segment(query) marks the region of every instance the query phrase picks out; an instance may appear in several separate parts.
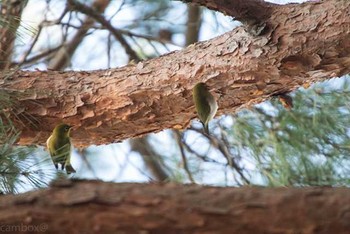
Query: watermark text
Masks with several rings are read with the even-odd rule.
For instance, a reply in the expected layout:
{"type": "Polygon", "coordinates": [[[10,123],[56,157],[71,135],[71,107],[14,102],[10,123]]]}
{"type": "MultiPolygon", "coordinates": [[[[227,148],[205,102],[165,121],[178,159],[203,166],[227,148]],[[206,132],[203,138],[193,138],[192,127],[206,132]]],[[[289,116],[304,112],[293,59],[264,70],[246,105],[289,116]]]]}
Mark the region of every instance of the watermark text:
{"type": "Polygon", "coordinates": [[[0,233],[4,232],[8,233],[17,232],[43,232],[47,231],[48,227],[49,226],[45,223],[41,223],[41,224],[34,225],[28,224],[19,224],[13,225],[15,224],[1,224],[0,227],[0,233]]]}

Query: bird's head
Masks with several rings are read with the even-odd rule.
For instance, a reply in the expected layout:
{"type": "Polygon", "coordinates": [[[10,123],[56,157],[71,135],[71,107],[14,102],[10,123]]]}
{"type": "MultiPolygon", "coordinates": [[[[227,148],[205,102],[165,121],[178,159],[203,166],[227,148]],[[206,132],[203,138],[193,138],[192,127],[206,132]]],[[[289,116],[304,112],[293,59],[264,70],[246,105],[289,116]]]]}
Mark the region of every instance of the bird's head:
{"type": "Polygon", "coordinates": [[[57,125],[54,130],[53,133],[57,135],[62,136],[69,137],[70,131],[72,127],[72,126],[62,123],[58,125],[57,125]]]}
{"type": "Polygon", "coordinates": [[[208,87],[205,83],[201,82],[200,82],[196,84],[194,88],[194,89],[201,90],[207,90],[208,88],[208,87]]]}
{"type": "Polygon", "coordinates": [[[194,97],[200,97],[207,96],[209,92],[208,87],[205,83],[201,82],[200,82],[196,84],[193,89],[193,93],[194,97]]]}

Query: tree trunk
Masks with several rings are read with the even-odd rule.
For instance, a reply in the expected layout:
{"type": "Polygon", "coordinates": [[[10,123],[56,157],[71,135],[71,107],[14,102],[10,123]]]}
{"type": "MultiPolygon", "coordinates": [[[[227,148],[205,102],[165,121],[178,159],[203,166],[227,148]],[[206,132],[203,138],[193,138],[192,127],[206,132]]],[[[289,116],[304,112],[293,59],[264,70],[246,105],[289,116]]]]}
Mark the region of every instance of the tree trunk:
{"type": "Polygon", "coordinates": [[[265,26],[258,36],[253,36],[242,26],[214,39],[192,45],[181,51],[173,52],[161,57],[116,69],[92,71],[88,72],[22,71],[17,72],[0,81],[2,91],[15,92],[19,95],[19,101],[11,117],[22,132],[20,144],[44,143],[55,125],[62,120],[75,126],[73,137],[75,146],[110,143],[152,132],[156,132],[168,128],[186,128],[195,115],[191,94],[192,87],[199,81],[205,81],[213,91],[218,91],[219,115],[258,103],[276,94],[292,91],[300,86],[344,75],[350,72],[350,1],[340,0],[331,0],[319,2],[311,2],[297,5],[279,6],[257,1],[269,10],[269,16],[263,15],[265,26]]]}
{"type": "Polygon", "coordinates": [[[93,181],[63,181],[55,183],[52,188],[27,193],[15,196],[10,195],[0,196],[0,231],[11,233],[26,233],[25,230],[35,229],[49,233],[172,233],[264,233],[335,233],[340,234],[350,232],[350,211],[348,205],[350,201],[350,188],[260,188],[254,187],[232,188],[207,187],[191,185],[165,184],[118,184],[93,181]]]}
{"type": "MultiPolygon", "coordinates": [[[[1,37],[0,46],[0,70],[7,69],[10,67],[16,33],[16,32],[20,24],[20,21],[23,10],[27,3],[27,1],[22,0],[2,0],[0,3],[0,10],[1,8],[0,17],[0,39],[1,37]]],[[[31,33],[29,27],[28,32],[31,33]]],[[[19,35],[22,32],[17,32],[19,35]]]]}
{"type": "Polygon", "coordinates": [[[188,5],[187,10],[187,15],[188,15],[186,28],[185,39],[186,37],[185,42],[186,46],[198,42],[200,29],[202,21],[201,7],[190,5],[188,5]]]}

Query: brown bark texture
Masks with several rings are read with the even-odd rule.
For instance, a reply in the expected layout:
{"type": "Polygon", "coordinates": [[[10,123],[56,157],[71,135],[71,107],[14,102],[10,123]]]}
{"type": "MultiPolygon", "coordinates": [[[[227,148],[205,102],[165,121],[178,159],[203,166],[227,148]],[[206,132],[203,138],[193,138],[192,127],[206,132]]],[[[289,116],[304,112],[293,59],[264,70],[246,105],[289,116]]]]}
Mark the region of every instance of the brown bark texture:
{"type": "Polygon", "coordinates": [[[273,9],[274,4],[266,2],[263,0],[215,0],[217,1],[209,0],[180,0],[187,3],[188,3],[206,7],[212,10],[221,12],[226,15],[231,16],[240,21],[259,21],[267,19],[270,15],[273,9]]]}
{"type": "Polygon", "coordinates": [[[253,36],[242,26],[214,39],[194,44],[180,51],[176,51],[154,59],[116,69],[89,71],[16,71],[9,78],[0,80],[0,88],[4,91],[16,93],[19,99],[10,116],[22,132],[19,144],[44,143],[55,125],[62,121],[74,125],[73,140],[75,147],[110,143],[152,132],[156,132],[169,128],[183,129],[187,127],[190,121],[196,117],[191,90],[198,81],[205,81],[216,95],[219,105],[218,115],[235,111],[263,101],[274,95],[291,91],[301,86],[307,87],[310,83],[344,75],[350,73],[350,0],[331,0],[281,6],[269,5],[270,15],[265,22],[267,26],[261,35],[253,36]]]}
{"type": "Polygon", "coordinates": [[[336,234],[349,233],[350,227],[350,188],[261,188],[253,187],[231,188],[207,187],[192,185],[166,184],[118,184],[93,181],[57,181],[51,188],[17,195],[4,195],[0,197],[0,226],[3,230],[12,228],[13,233],[17,233],[14,228],[19,227],[20,231],[31,228],[39,228],[47,233],[184,233],[237,233],[241,234],[250,233],[290,233],[309,234],[313,233],[336,234]]]}

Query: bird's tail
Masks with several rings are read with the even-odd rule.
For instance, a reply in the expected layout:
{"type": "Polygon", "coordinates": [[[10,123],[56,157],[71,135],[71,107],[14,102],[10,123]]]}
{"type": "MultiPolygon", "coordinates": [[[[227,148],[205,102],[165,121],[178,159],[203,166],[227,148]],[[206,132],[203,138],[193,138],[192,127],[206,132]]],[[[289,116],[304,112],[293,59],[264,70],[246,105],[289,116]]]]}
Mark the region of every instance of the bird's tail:
{"type": "Polygon", "coordinates": [[[74,169],[70,163],[69,163],[65,165],[65,169],[67,173],[67,174],[76,173],[75,169],[74,169]]]}
{"type": "Polygon", "coordinates": [[[203,125],[204,131],[208,136],[209,134],[209,128],[208,124],[202,123],[203,125]]]}

